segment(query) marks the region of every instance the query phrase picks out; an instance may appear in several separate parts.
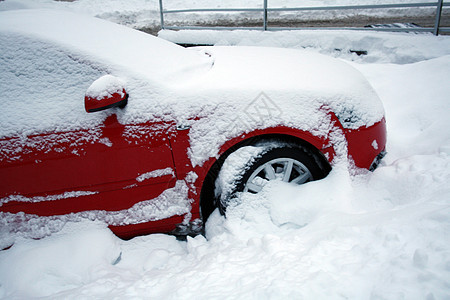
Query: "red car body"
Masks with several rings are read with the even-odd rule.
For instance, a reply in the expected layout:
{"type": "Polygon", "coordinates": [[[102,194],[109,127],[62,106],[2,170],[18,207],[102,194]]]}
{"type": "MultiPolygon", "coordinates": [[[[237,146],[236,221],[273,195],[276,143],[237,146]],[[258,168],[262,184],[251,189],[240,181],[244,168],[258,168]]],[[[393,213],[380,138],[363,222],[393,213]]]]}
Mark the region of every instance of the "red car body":
{"type": "MultiPolygon", "coordinates": [[[[19,194],[31,198],[41,196],[59,195],[76,190],[93,190],[95,194],[38,202],[9,201],[0,207],[3,212],[16,213],[23,212],[30,215],[45,216],[61,215],[92,210],[117,211],[129,208],[142,201],[155,198],[165,190],[174,187],[176,181],[184,179],[190,171],[194,171],[199,177],[189,190],[189,197],[194,200],[192,204],[192,220],[200,218],[200,204],[202,185],[206,176],[217,159],[212,157],[202,167],[193,167],[187,155],[189,145],[188,130],[176,130],[175,124],[166,124],[155,131],[154,124],[142,124],[155,134],[150,138],[141,138],[125,141],[122,136],[125,126],[117,122],[117,116],[113,115],[106,120],[103,129],[103,136],[114,142],[112,146],[87,142],[81,145],[72,146],[69,138],[66,145],[58,145],[49,152],[23,148],[21,159],[12,161],[2,157],[0,164],[0,176],[1,180],[0,199],[19,194]],[[140,182],[136,182],[136,175],[146,172],[145,166],[150,164],[156,169],[172,168],[176,173],[153,178],[140,182]]],[[[357,167],[369,169],[376,158],[383,151],[386,140],[386,131],[384,119],[373,126],[356,130],[345,130],[350,155],[357,167]],[[375,139],[379,145],[378,150],[370,146],[375,139]]],[[[285,127],[273,127],[252,132],[229,141],[221,147],[221,155],[234,146],[256,136],[272,135],[295,137],[307,142],[318,149],[332,162],[334,151],[327,140],[318,138],[309,133],[285,127]]],[[[138,235],[159,232],[168,232],[174,230],[177,224],[183,223],[184,216],[175,216],[167,219],[123,226],[109,226],[118,237],[127,238],[138,235]]],[[[10,145],[19,142],[14,139],[0,140],[3,149],[10,148],[10,145]]],[[[51,142],[52,134],[33,137],[41,143],[51,142]]]]}
{"type": "MultiPolygon", "coordinates": [[[[122,123],[118,121],[116,108],[112,108],[108,117],[96,127],[76,130],[57,130],[31,134],[24,136],[19,134],[1,137],[0,142],[0,217],[17,224],[44,217],[67,216],[75,218],[81,213],[83,218],[91,218],[90,212],[97,212],[94,220],[99,214],[117,236],[127,238],[148,233],[176,231],[178,224],[186,226],[205,216],[205,211],[211,209],[209,196],[205,194],[205,183],[208,177],[218,175],[215,167],[223,161],[229,153],[244,145],[250,144],[257,139],[287,139],[307,144],[317,150],[331,166],[336,153],[335,146],[329,136],[282,124],[256,127],[242,132],[221,143],[218,152],[201,163],[194,163],[189,154],[192,139],[190,126],[181,126],[177,122],[150,118],[143,122],[122,123]],[[172,195],[165,195],[166,191],[176,188],[178,182],[183,182],[190,205],[189,210],[171,210],[170,203],[172,195]],[[127,210],[140,210],[139,205],[147,201],[159,201],[158,209],[164,210],[164,217],[146,216],[138,220],[128,218],[127,210]],[[122,217],[120,222],[113,220],[120,212],[122,217]],[[139,134],[125,134],[135,131],[139,134]]],[[[345,137],[349,157],[356,167],[369,169],[375,167],[385,150],[386,138],[385,118],[381,116],[376,122],[357,128],[346,126],[332,110],[323,110],[328,117],[333,131],[339,132],[345,137]]],[[[195,116],[193,122],[201,120],[206,116],[195,116]]],[[[113,26],[104,24],[96,20],[102,26],[113,26]]],[[[130,101],[134,95],[132,90],[130,94],[130,101]]],[[[45,13],[43,19],[49,19],[45,13]]]]}

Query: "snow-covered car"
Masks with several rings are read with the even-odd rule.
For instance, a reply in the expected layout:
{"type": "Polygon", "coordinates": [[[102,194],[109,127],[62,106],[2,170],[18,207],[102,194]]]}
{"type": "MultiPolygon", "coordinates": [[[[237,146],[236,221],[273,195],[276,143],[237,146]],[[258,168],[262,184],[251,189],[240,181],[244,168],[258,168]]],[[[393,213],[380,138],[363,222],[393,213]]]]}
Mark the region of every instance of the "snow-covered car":
{"type": "Polygon", "coordinates": [[[384,111],[378,96],[360,73],[344,62],[307,51],[252,47],[200,47],[187,49],[141,32],[102,20],[61,11],[41,10],[19,10],[0,13],[0,85],[2,103],[0,113],[0,223],[4,231],[30,231],[32,236],[45,235],[67,221],[87,218],[106,222],[114,233],[123,238],[155,232],[185,233],[196,229],[217,207],[224,213],[230,199],[237,199],[241,193],[258,193],[268,181],[277,180],[299,184],[325,177],[337,160],[342,159],[359,168],[373,169],[384,153],[386,140],[384,111]]]}

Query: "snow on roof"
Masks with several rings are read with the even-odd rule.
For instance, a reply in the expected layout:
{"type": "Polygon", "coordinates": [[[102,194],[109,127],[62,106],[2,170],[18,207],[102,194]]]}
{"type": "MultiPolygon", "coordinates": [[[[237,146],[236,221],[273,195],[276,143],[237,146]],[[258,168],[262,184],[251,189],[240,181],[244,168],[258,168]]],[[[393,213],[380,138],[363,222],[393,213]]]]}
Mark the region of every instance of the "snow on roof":
{"type": "MultiPolygon", "coordinates": [[[[84,111],[84,95],[90,84],[103,75],[112,74],[131,82],[127,87],[132,92],[130,98],[142,118],[146,106],[137,100],[146,100],[150,92],[169,84],[174,84],[185,76],[192,77],[204,68],[209,69],[212,61],[209,57],[197,51],[189,51],[172,43],[135,30],[99,19],[62,11],[42,10],[19,10],[0,12],[0,43],[2,47],[0,54],[0,90],[2,90],[2,110],[0,110],[0,137],[20,136],[25,137],[35,134],[92,128],[100,124],[111,112],[88,114],[84,111]]],[[[148,113],[146,119],[151,119],[153,115],[148,113]]],[[[152,106],[149,111],[155,111],[152,106]]]]}
{"type": "Polygon", "coordinates": [[[146,76],[152,80],[162,82],[169,77],[174,81],[173,74],[182,74],[178,71],[186,71],[209,66],[210,60],[197,52],[187,51],[179,46],[148,34],[106,21],[100,19],[60,10],[31,9],[1,12],[0,23],[0,32],[13,32],[36,37],[45,41],[63,46],[75,52],[79,51],[86,55],[90,55],[92,60],[123,67],[146,76]]]}

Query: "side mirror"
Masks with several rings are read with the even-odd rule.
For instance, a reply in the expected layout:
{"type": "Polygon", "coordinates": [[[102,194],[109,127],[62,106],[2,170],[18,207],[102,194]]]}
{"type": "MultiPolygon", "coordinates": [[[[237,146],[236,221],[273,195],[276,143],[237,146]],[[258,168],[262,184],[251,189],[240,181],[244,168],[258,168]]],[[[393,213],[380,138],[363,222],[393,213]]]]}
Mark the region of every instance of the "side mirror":
{"type": "Polygon", "coordinates": [[[124,82],[120,79],[114,76],[110,75],[105,75],[94,81],[91,85],[87,90],[85,96],[85,109],[87,113],[95,112],[103,110],[114,107],[118,107],[123,108],[127,105],[128,98],[128,94],[126,93],[125,86],[124,82]]]}

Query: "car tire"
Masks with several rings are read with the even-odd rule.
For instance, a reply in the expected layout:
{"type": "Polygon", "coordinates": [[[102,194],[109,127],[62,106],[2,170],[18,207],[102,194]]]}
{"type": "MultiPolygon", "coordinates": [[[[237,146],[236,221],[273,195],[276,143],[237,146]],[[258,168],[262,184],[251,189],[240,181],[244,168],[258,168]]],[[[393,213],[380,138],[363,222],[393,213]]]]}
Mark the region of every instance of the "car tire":
{"type": "Polygon", "coordinates": [[[217,179],[215,189],[216,203],[223,215],[230,203],[238,200],[241,193],[249,192],[254,194],[260,192],[265,184],[269,181],[274,180],[280,180],[299,185],[311,181],[322,179],[328,174],[331,168],[325,160],[313,150],[307,147],[286,143],[276,144],[267,143],[264,145],[248,146],[240,148],[231,154],[225,161],[217,179]]]}

